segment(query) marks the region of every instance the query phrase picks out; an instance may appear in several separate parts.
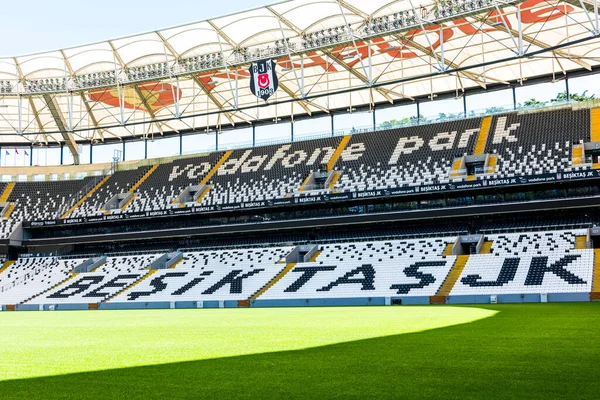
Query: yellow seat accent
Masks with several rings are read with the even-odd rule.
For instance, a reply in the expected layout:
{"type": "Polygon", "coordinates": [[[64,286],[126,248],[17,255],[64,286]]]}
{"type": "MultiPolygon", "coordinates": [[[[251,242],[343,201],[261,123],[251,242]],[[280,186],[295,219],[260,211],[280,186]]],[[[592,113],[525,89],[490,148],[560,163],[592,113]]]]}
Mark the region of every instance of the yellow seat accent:
{"type": "Polygon", "coordinates": [[[75,209],[76,209],[80,206],[109,180],[111,176],[107,175],[85,195],[77,202],[65,213],[61,216],[61,220],[69,217],[75,209]]]}
{"type": "Polygon", "coordinates": [[[497,160],[497,156],[493,155],[492,154],[489,158],[486,173],[490,174],[496,172],[497,160]]]}
{"type": "Polygon", "coordinates": [[[0,197],[0,202],[7,202],[9,197],[13,190],[15,185],[15,182],[9,182],[5,188],[5,189],[0,197]]]}
{"type": "Polygon", "coordinates": [[[317,259],[323,251],[322,250],[318,250],[309,260],[308,262],[316,262],[317,259]]]}
{"type": "Polygon", "coordinates": [[[346,147],[352,136],[348,135],[343,137],[334,153],[331,158],[328,162],[327,166],[327,170],[330,171],[334,168],[337,161],[346,147]]]}
{"type": "Polygon", "coordinates": [[[171,266],[170,265],[169,269],[175,269],[177,265],[183,262],[184,260],[183,256],[182,258],[171,266]]]}
{"type": "Polygon", "coordinates": [[[594,268],[593,277],[592,292],[600,292],[600,249],[594,249],[594,268]]]}
{"type": "Polygon", "coordinates": [[[483,119],[478,137],[475,148],[474,154],[479,155],[484,154],[487,141],[492,122],[492,116],[488,116],[483,119]]]}
{"type": "Polygon", "coordinates": [[[575,248],[578,249],[587,249],[587,237],[585,236],[578,236],[576,237],[575,248]]]}
{"type": "Polygon", "coordinates": [[[583,149],[579,144],[578,146],[572,148],[572,164],[575,165],[582,164],[583,156],[583,149]]]}
{"type": "Polygon", "coordinates": [[[9,260],[5,262],[0,269],[0,274],[1,274],[6,270],[17,261],[15,260],[9,260]]]}
{"type": "Polygon", "coordinates": [[[591,142],[600,142],[600,108],[594,108],[592,109],[591,110],[591,119],[590,130],[591,142]]]}
{"type": "Polygon", "coordinates": [[[341,173],[340,172],[336,172],[332,178],[328,187],[329,190],[333,190],[334,187],[341,177],[341,173]]]}
{"type": "Polygon", "coordinates": [[[128,191],[128,193],[132,193],[136,191],[143,182],[149,178],[152,174],[159,166],[160,165],[156,164],[151,167],[128,191]]]}
{"type": "Polygon", "coordinates": [[[47,293],[48,293],[58,287],[70,281],[75,278],[79,274],[77,273],[71,273],[67,278],[58,283],[54,285],[50,288],[43,291],[39,293],[20,303],[21,304],[27,303],[28,302],[47,293]]]}
{"type": "Polygon", "coordinates": [[[311,176],[312,175],[310,175],[306,177],[301,186],[298,190],[300,192],[304,191],[305,189],[305,187],[309,180],[311,176]]]}
{"type": "Polygon", "coordinates": [[[452,256],[453,248],[454,244],[452,243],[448,243],[442,255],[445,256],[452,256]]]}
{"type": "Polygon", "coordinates": [[[493,242],[491,241],[487,241],[483,243],[481,248],[480,249],[479,254],[490,254],[491,252],[491,248],[493,244],[493,242]]]}
{"type": "Polygon", "coordinates": [[[592,290],[590,294],[590,300],[599,301],[600,299],[600,249],[594,249],[594,266],[593,273],[592,290]]]}
{"type": "Polygon", "coordinates": [[[212,177],[218,170],[227,160],[231,155],[233,152],[232,150],[228,150],[222,157],[213,167],[202,180],[199,185],[204,185],[208,183],[212,177]]]}
{"type": "Polygon", "coordinates": [[[106,299],[100,302],[105,303],[118,296],[128,290],[132,288],[145,280],[157,272],[159,270],[150,270],[149,272],[141,277],[130,285],[127,286],[118,292],[114,294],[106,299]]]}
{"type": "Polygon", "coordinates": [[[6,211],[2,217],[6,219],[9,219],[16,206],[15,203],[11,203],[8,207],[6,211]]]}
{"type": "Polygon", "coordinates": [[[470,175],[467,177],[467,181],[472,181],[476,180],[476,176],[474,175],[470,175]]]}
{"type": "Polygon", "coordinates": [[[450,293],[461,274],[469,258],[469,255],[458,255],[455,262],[446,279],[436,294],[436,296],[448,296],[450,293]]]}
{"type": "Polygon", "coordinates": [[[104,265],[106,264],[104,263],[103,263],[99,265],[95,268],[88,272],[92,273],[95,272],[104,265]]]}
{"type": "Polygon", "coordinates": [[[294,268],[296,264],[294,263],[290,263],[292,264],[287,264],[283,270],[268,283],[253,295],[251,296],[249,300],[255,300],[258,298],[279,281],[288,273],[294,268]]]}
{"type": "MultiPolygon", "coordinates": [[[[128,193],[134,193],[152,174],[159,166],[160,165],[156,164],[151,167],[132,187],[128,190],[128,193]]],[[[125,210],[128,206],[130,204],[131,204],[136,197],[137,196],[133,195],[120,207],[121,210],[125,210]]],[[[110,212],[107,213],[110,214],[110,212]]]]}
{"type": "Polygon", "coordinates": [[[121,208],[121,210],[125,210],[126,209],[128,205],[132,203],[136,197],[136,195],[132,195],[123,205],[121,208]]]}
{"type": "Polygon", "coordinates": [[[212,187],[206,187],[204,191],[202,192],[200,196],[198,196],[197,203],[201,203],[204,197],[210,192],[211,188],[212,187]]]}
{"type": "Polygon", "coordinates": [[[452,168],[451,177],[457,177],[461,175],[461,174],[459,171],[460,168],[462,163],[462,158],[459,158],[454,161],[452,168]]]}

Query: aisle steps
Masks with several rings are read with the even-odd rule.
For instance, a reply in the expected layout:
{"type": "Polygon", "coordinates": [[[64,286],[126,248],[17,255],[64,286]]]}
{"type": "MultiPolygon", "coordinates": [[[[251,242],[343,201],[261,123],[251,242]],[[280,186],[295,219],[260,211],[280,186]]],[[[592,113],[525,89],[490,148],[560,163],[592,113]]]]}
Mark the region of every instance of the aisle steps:
{"type": "Polygon", "coordinates": [[[478,137],[475,148],[474,155],[480,155],[484,154],[491,126],[493,120],[491,116],[488,116],[483,119],[478,137]]]}
{"type": "Polygon", "coordinates": [[[348,135],[343,137],[337,148],[331,158],[328,162],[327,167],[327,171],[329,171],[333,170],[337,161],[346,147],[350,140],[352,136],[348,135]]]}
{"type": "Polygon", "coordinates": [[[9,182],[6,187],[1,196],[0,197],[0,203],[7,202],[9,197],[13,190],[15,186],[15,182],[9,182]]]}
{"type": "Polygon", "coordinates": [[[433,304],[440,303],[444,304],[446,300],[446,296],[448,296],[461,275],[464,268],[469,258],[469,255],[461,255],[457,257],[455,262],[444,282],[438,291],[435,296],[430,296],[430,303],[433,304]]]}
{"type": "Polygon", "coordinates": [[[107,175],[97,184],[85,195],[77,202],[66,212],[59,218],[63,219],[68,218],[73,212],[76,209],[80,206],[98,190],[109,180],[111,176],[107,175]]]}
{"type": "Polygon", "coordinates": [[[251,296],[249,300],[255,300],[258,298],[278,282],[297,265],[294,263],[289,263],[291,264],[287,264],[283,270],[269,282],[263,287],[257,291],[254,295],[251,296]]]}

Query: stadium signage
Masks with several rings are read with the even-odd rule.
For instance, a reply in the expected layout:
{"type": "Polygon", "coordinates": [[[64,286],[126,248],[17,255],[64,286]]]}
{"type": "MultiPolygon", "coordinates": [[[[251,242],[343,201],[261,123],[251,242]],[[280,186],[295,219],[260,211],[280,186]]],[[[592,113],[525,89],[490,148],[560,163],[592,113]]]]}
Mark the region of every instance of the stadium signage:
{"type": "Polygon", "coordinates": [[[60,220],[30,221],[23,222],[23,227],[39,227],[55,225],[64,225],[111,221],[116,220],[135,219],[162,216],[169,216],[193,214],[207,212],[223,211],[303,204],[358,199],[390,197],[399,197],[419,193],[429,193],[475,189],[487,187],[517,186],[540,183],[600,178],[600,169],[581,172],[559,173],[496,179],[480,179],[469,182],[416,186],[412,187],[390,188],[383,190],[373,190],[358,192],[320,194],[312,196],[308,193],[302,197],[296,197],[220,205],[195,206],[182,209],[173,209],[148,212],[126,213],[88,217],[82,217],[60,220]]]}
{"type": "Polygon", "coordinates": [[[250,78],[250,89],[253,94],[266,102],[278,89],[278,78],[276,72],[276,64],[274,60],[268,59],[270,60],[263,60],[252,63],[249,71],[251,75],[250,78]]]}
{"type": "MultiPolygon", "coordinates": [[[[382,295],[397,295],[424,294],[421,290],[429,287],[434,292],[444,283],[442,278],[452,266],[448,259],[431,258],[423,261],[399,261],[394,271],[371,264],[357,265],[349,270],[342,265],[297,265],[288,273],[295,280],[276,284],[273,289],[282,295],[296,293],[313,296],[319,293],[338,293],[351,288],[358,293],[372,292],[382,295]]],[[[480,268],[473,271],[480,273],[463,276],[456,285],[487,291],[491,288],[505,287],[511,283],[531,288],[539,288],[559,280],[564,287],[588,285],[589,277],[580,276],[581,254],[566,254],[554,260],[545,255],[524,259],[517,257],[497,257],[502,261],[501,268],[485,271],[480,268]]],[[[161,271],[146,284],[137,287],[126,294],[127,302],[142,299],[151,300],[154,295],[169,296],[173,301],[185,294],[191,296],[232,295],[236,297],[243,293],[249,278],[258,280],[262,286],[273,279],[273,275],[261,267],[245,271],[234,270],[224,275],[216,270],[205,270],[201,272],[181,271],[161,271]]],[[[77,298],[99,300],[105,299],[124,289],[143,275],[137,272],[129,274],[120,274],[114,277],[101,275],[82,276],[48,295],[45,300],[77,298]]]]}

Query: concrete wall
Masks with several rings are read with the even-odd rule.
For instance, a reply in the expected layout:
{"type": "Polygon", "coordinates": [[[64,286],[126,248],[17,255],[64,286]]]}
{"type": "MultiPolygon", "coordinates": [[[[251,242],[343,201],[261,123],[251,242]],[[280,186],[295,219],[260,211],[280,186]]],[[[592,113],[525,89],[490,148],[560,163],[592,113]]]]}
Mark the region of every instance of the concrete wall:
{"type": "MultiPolygon", "coordinates": [[[[382,306],[389,305],[393,300],[402,299],[402,305],[429,305],[429,297],[424,296],[413,297],[407,296],[389,298],[377,297],[326,299],[306,299],[254,300],[250,301],[250,307],[315,307],[366,306],[382,306]]],[[[151,309],[179,309],[208,308],[212,309],[221,308],[239,308],[238,301],[227,300],[223,301],[207,301],[154,302],[136,302],[102,303],[98,305],[99,310],[151,309]]],[[[523,303],[540,303],[544,297],[540,294],[504,294],[496,296],[498,304],[523,303]]],[[[463,295],[461,296],[448,296],[445,303],[451,305],[472,304],[490,304],[491,295],[463,295]]],[[[589,293],[556,293],[547,295],[547,302],[590,302],[589,293]]],[[[20,304],[15,307],[16,311],[37,311],[42,309],[46,311],[50,310],[53,305],[47,304],[42,305],[34,304],[20,304]]],[[[88,310],[88,304],[59,304],[54,306],[54,310],[58,311],[67,310],[88,310]]],[[[0,311],[6,311],[6,305],[0,305],[0,311]]]]}

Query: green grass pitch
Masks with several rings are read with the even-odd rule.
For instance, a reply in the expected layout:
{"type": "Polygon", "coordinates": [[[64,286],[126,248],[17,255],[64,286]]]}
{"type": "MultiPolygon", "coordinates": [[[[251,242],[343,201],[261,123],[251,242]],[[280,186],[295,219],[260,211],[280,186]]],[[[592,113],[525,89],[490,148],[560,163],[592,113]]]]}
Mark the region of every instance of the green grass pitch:
{"type": "Polygon", "coordinates": [[[600,303],[516,305],[326,308],[37,312],[0,312],[0,399],[112,399],[245,398],[407,398],[461,399],[502,398],[600,398],[600,303]]]}

